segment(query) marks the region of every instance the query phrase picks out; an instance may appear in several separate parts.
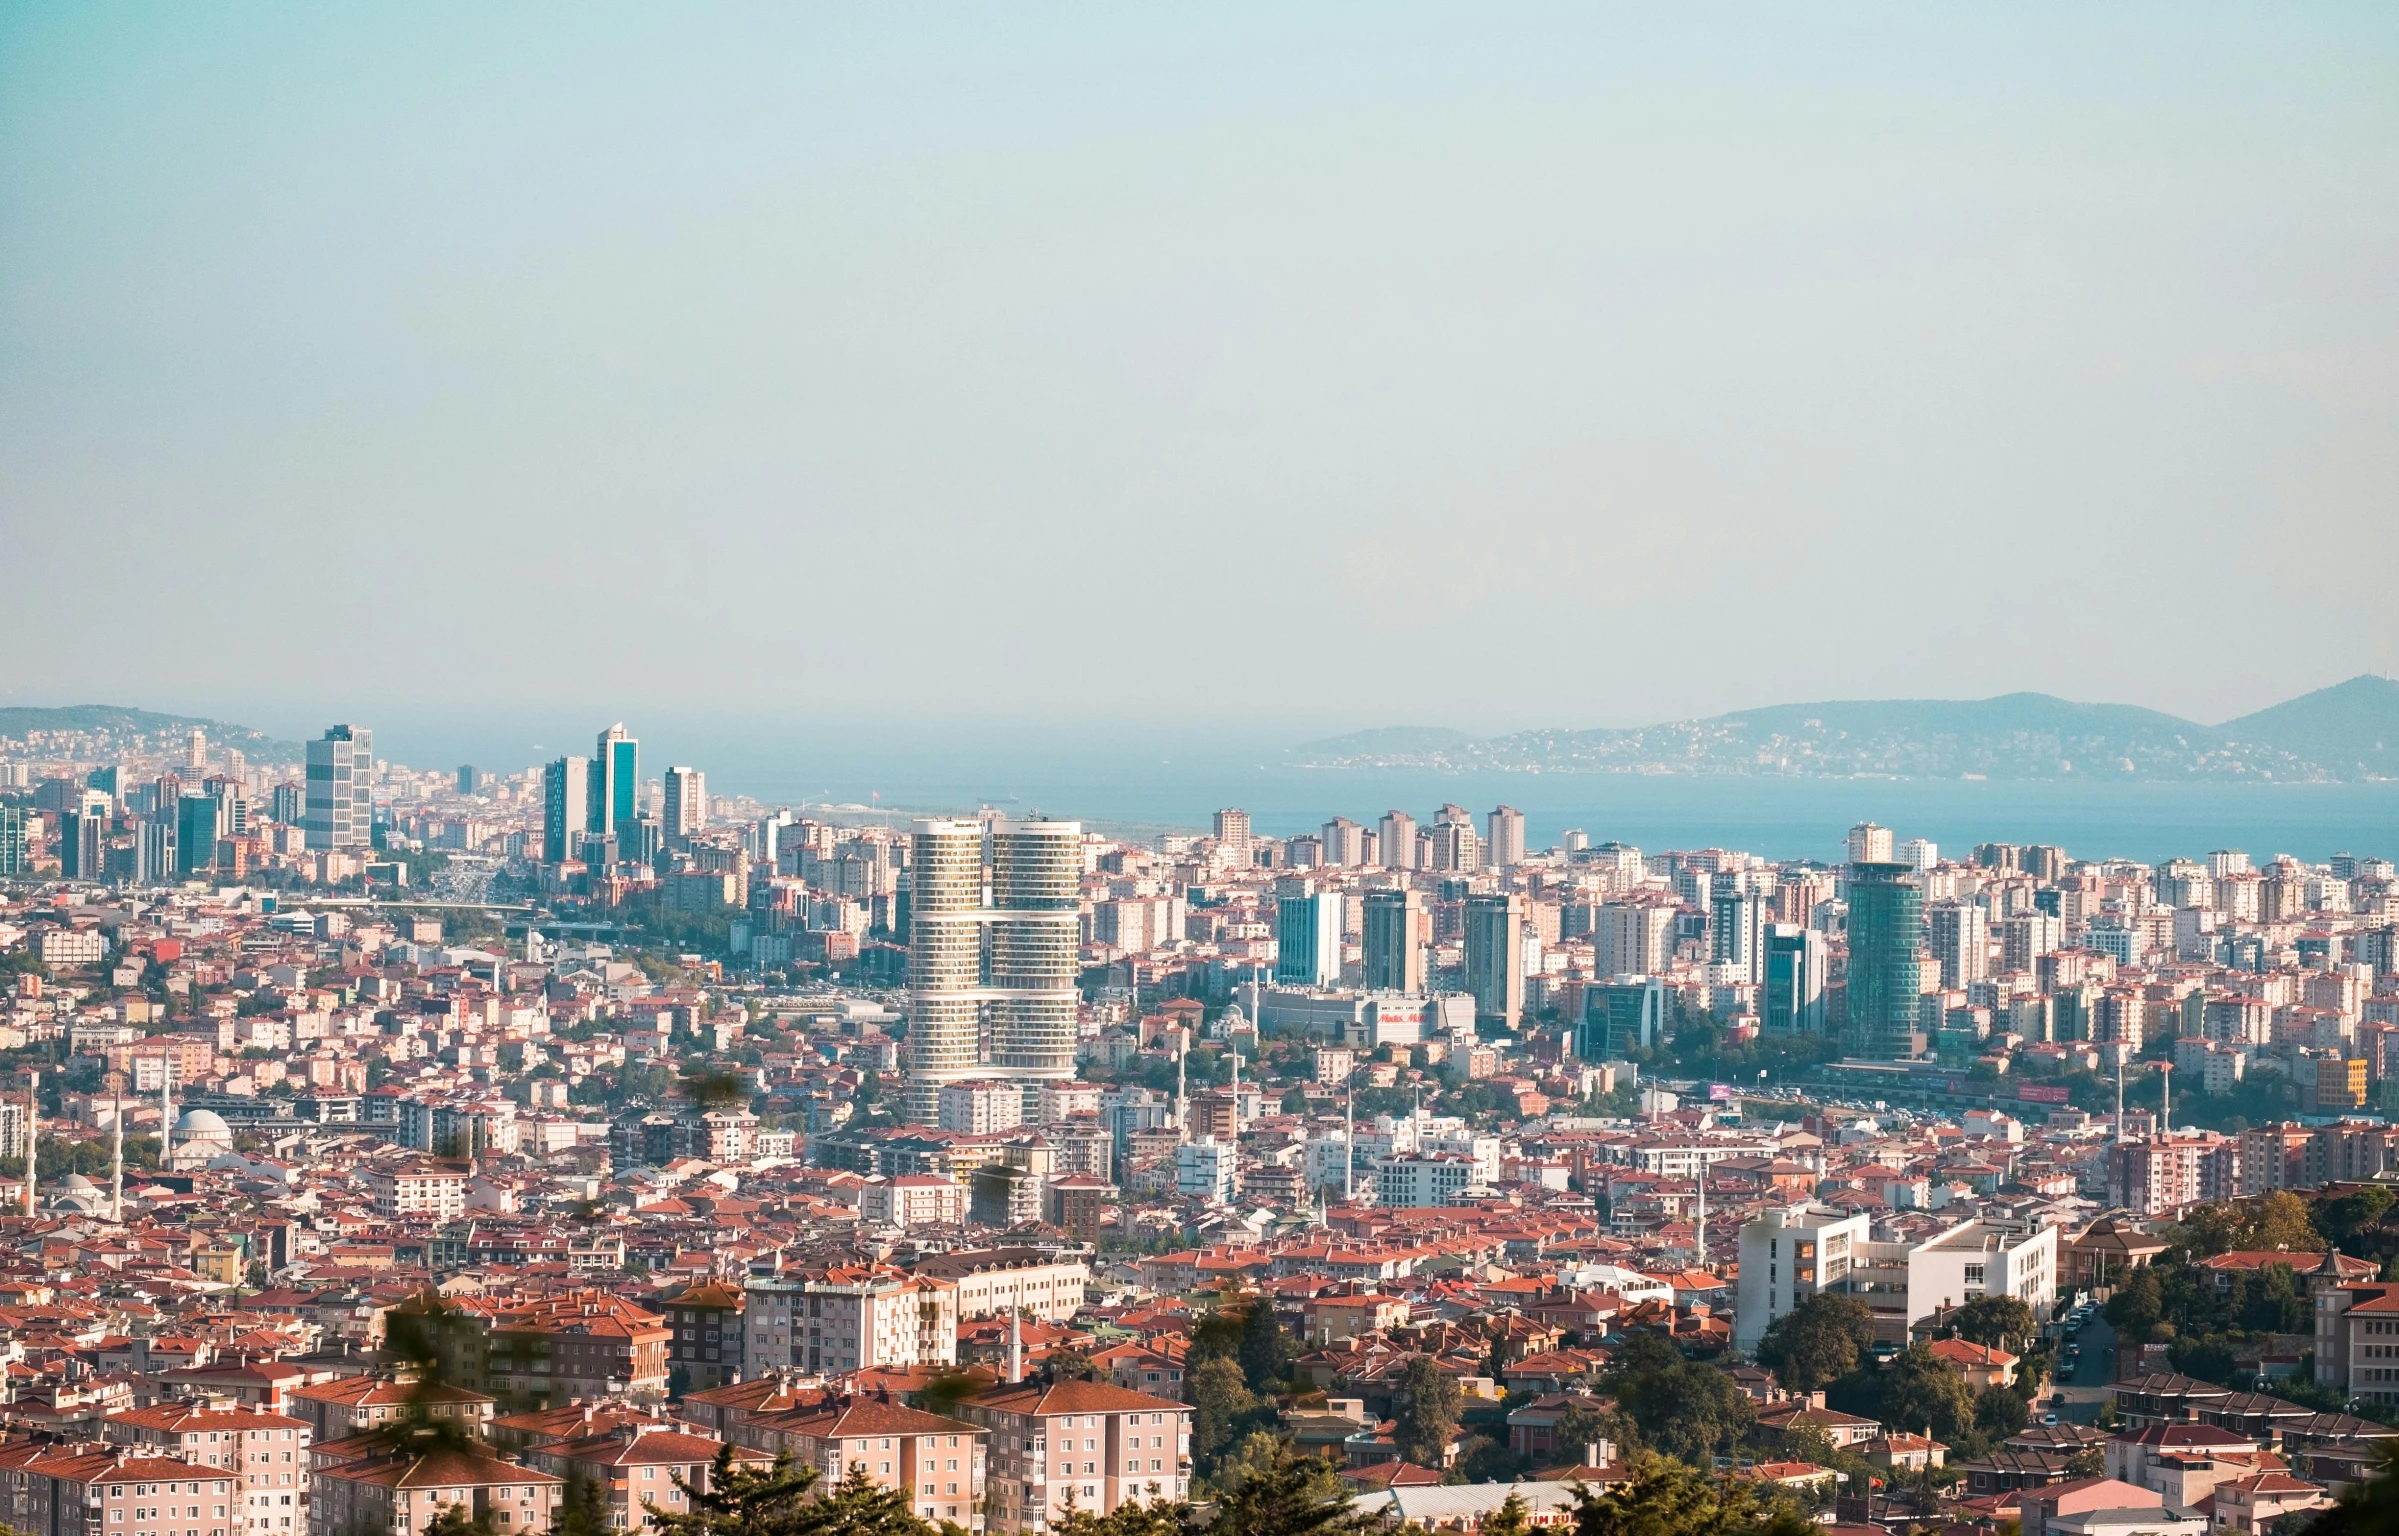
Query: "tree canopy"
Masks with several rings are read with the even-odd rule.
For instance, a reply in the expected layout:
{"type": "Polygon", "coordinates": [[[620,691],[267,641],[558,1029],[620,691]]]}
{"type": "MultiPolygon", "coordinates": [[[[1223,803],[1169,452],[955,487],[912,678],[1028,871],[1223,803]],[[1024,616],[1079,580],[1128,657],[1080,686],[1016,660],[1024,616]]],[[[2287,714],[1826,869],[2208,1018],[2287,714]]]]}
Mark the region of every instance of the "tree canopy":
{"type": "Polygon", "coordinates": [[[1400,1403],[1395,1416],[1394,1442],[1401,1457],[1427,1468],[1438,1469],[1445,1467],[1447,1451],[1459,1428],[1463,1393],[1456,1379],[1447,1373],[1430,1356],[1417,1356],[1406,1365],[1399,1384],[1400,1403]]]}
{"type": "Polygon", "coordinates": [[[1813,1392],[1849,1373],[1873,1341],[1873,1315],[1866,1303],[1855,1297],[1820,1292],[1771,1322],[1755,1350],[1759,1362],[1773,1370],[1786,1390],[1796,1393],[1813,1392]]]}
{"type": "Polygon", "coordinates": [[[1574,1519],[1576,1536],[1808,1536],[1813,1527],[1788,1498],[1764,1504],[1751,1484],[1724,1482],[1676,1461],[1646,1454],[1634,1463],[1629,1484],[1600,1493],[1578,1492],[1574,1519]]]}

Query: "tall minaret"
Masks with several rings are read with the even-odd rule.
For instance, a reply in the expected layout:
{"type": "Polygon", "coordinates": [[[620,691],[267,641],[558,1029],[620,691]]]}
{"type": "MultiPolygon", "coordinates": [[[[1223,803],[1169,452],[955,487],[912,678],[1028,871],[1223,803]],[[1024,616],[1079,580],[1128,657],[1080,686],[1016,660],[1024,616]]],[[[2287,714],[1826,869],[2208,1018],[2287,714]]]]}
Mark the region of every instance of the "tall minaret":
{"type": "Polygon", "coordinates": [[[1355,1146],[1354,1135],[1354,1088],[1350,1088],[1344,1095],[1344,1151],[1345,1157],[1344,1202],[1346,1207],[1354,1201],[1355,1146]]]}
{"type": "Polygon", "coordinates": [[[112,1220],[121,1225],[123,1221],[124,1148],[123,1078],[120,1073],[112,1098],[113,1149],[112,1169],[112,1220]]]}
{"type": "Polygon", "coordinates": [[[1699,1268],[1704,1272],[1707,1268],[1706,1236],[1707,1232],[1707,1191],[1708,1163],[1704,1154],[1699,1158],[1696,1239],[1699,1268]]]}
{"type": "Polygon", "coordinates": [[[162,1171],[169,1167],[168,1157],[174,1120],[172,1092],[172,1072],[173,1058],[169,1055],[162,1062],[161,1107],[161,1134],[157,1165],[162,1171]]]}
{"type": "Polygon", "coordinates": [[[1177,1048],[1178,1079],[1175,1108],[1175,1120],[1181,1140],[1188,1141],[1187,1100],[1187,1046],[1177,1048]]]}
{"type": "Polygon", "coordinates": [[[22,1214],[29,1218],[35,1215],[35,1190],[37,1179],[38,1145],[38,1071],[30,1071],[28,1077],[25,1125],[25,1172],[22,1196],[22,1214]]]}

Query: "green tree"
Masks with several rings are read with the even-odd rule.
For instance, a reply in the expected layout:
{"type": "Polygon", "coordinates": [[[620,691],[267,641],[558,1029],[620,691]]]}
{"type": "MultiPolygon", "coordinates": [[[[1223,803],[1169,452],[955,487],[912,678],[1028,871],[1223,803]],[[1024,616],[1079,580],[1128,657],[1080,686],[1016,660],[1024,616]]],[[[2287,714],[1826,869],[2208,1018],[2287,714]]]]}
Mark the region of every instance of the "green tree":
{"type": "Polygon", "coordinates": [[[1059,1536],[1185,1536],[1190,1514],[1189,1505],[1161,1499],[1148,1502],[1128,1501],[1103,1516],[1072,1506],[1055,1528],[1059,1536]]]}
{"type": "Polygon", "coordinates": [[[1636,1461],[1629,1484],[1600,1493],[1578,1490],[1574,1536],[1808,1536],[1813,1528],[1792,1501],[1780,1498],[1762,1505],[1752,1484],[1717,1481],[1712,1475],[1668,1459],[1649,1454],[1636,1461]]]}
{"type": "Polygon", "coordinates": [[[559,1509],[552,1522],[550,1536],[610,1536],[611,1503],[599,1479],[586,1476],[572,1476],[568,1480],[559,1509]]]}
{"type": "Polygon", "coordinates": [[[1206,1536],[1379,1536],[1381,1521],[1353,1509],[1347,1499],[1326,1490],[1326,1468],[1312,1459],[1296,1456],[1284,1444],[1268,1466],[1250,1471],[1237,1487],[1224,1491],[1206,1536]]]}
{"type": "Polygon", "coordinates": [[[1410,1360],[1403,1371],[1399,1385],[1400,1402],[1395,1413],[1395,1446],[1402,1457],[1418,1465],[1436,1469],[1444,1468],[1446,1453],[1460,1425],[1462,1394],[1458,1381],[1440,1369],[1432,1357],[1420,1355],[1410,1360]]]}
{"type": "Polygon", "coordinates": [[[2038,1323],[2030,1307],[2018,1298],[2002,1295],[1986,1295],[1967,1302],[1952,1318],[1952,1325],[1960,1338],[1983,1345],[2021,1352],[2022,1347],[2038,1335],[2038,1323]]]}
{"type": "Polygon", "coordinates": [[[2377,1185],[2370,1185],[2319,1204],[2314,1213],[2314,1224],[2332,1245],[2354,1255],[2362,1255],[2364,1250],[2361,1234],[2379,1226],[2394,1203],[2393,1191],[2377,1185]]]}
{"type": "Polygon", "coordinates": [[[2064,1469],[2069,1478],[2084,1478],[2104,1475],[2105,1465],[2103,1454],[2096,1446],[2083,1448],[2069,1458],[2064,1469]]]}
{"type": "Polygon", "coordinates": [[[765,1470],[734,1461],[734,1448],[728,1443],[717,1452],[703,1487],[688,1482],[679,1474],[672,1474],[673,1485],[684,1495],[685,1507],[671,1511],[644,1500],[653,1527],[664,1536],[789,1536],[802,1526],[801,1505],[808,1500],[819,1479],[815,1469],[795,1464],[785,1451],[765,1470]]]}
{"type": "Polygon", "coordinates": [[[2162,1290],[2158,1273],[2148,1266],[2139,1266],[2124,1275],[2105,1308],[2106,1320],[2128,1341],[2145,1340],[2160,1317],[2162,1309],[2162,1290]]]}
{"type": "Polygon", "coordinates": [[[1245,1315],[1236,1354],[1248,1384],[1254,1392],[1265,1394],[1280,1391],[1286,1383],[1299,1353],[1296,1340],[1281,1324],[1270,1301],[1262,1296],[1252,1302],[1245,1315]]]}
{"type": "Polygon", "coordinates": [[[1500,1506],[1482,1519],[1480,1527],[1481,1536],[1532,1536],[1528,1507],[1519,1494],[1511,1490],[1500,1506]]]}
{"type": "Polygon", "coordinates": [[[1854,1297],[1821,1292],[1774,1320],[1762,1335],[1756,1352],[1759,1362],[1774,1370],[1785,1389],[1795,1393],[1812,1392],[1849,1373],[1873,1341],[1873,1315],[1866,1303],[1854,1297]]]}
{"type": "Polygon", "coordinates": [[[1658,1348],[1634,1348],[1632,1338],[1619,1353],[1617,1365],[1603,1383],[1651,1446],[1695,1465],[1707,1465],[1715,1454],[1731,1452],[1755,1422],[1755,1406],[1725,1372],[1713,1366],[1685,1361],[1671,1346],[1651,1337],[1658,1348]]]}
{"type": "Polygon", "coordinates": [[[1217,1358],[1238,1359],[1242,1340],[1246,1327],[1246,1308],[1220,1307],[1194,1323],[1190,1331],[1192,1341],[1187,1352],[1187,1364],[1194,1366],[1203,1361],[1217,1358]]]}
{"type": "Polygon", "coordinates": [[[2240,1316],[2242,1326],[2252,1331],[2269,1332],[2297,1332],[2308,1319],[2308,1304],[2300,1294],[2293,1268],[2289,1263],[2276,1262],[2265,1266],[2257,1282],[2248,1292],[2240,1316]]]}
{"type": "Polygon", "coordinates": [[[2004,1386],[1993,1385],[1982,1390],[1974,1399],[1974,1425],[1994,1441],[2004,1440],[2024,1429],[2030,1419],[2026,1400],[2004,1386]]]}
{"type": "Polygon", "coordinates": [[[1248,1390],[1238,1364],[1230,1358],[1219,1356],[1202,1361],[1186,1378],[1194,1410],[1192,1438],[1195,1461],[1204,1470],[1210,1468],[1232,1443],[1236,1421],[1256,1407],[1256,1400],[1248,1390]]]}
{"type": "Polygon", "coordinates": [[[1882,1395],[1882,1421],[1893,1430],[1929,1431],[1933,1438],[1956,1444],[1974,1424],[1975,1402],[1961,1372],[1952,1364],[1919,1343],[1900,1355],[1888,1369],[1882,1395]]]}
{"type": "MultiPolygon", "coordinates": [[[[1251,1476],[1272,1468],[1284,1448],[1284,1440],[1272,1431],[1260,1429],[1250,1432],[1220,1463],[1212,1482],[1218,1490],[1230,1489],[1251,1476]]],[[[1327,1480],[1337,1485],[1338,1480],[1329,1463],[1323,1463],[1327,1480]]]]}
{"type": "Polygon", "coordinates": [[[878,1483],[861,1462],[854,1462],[831,1492],[815,1504],[798,1509],[803,1536],[938,1536],[933,1526],[915,1513],[906,1487],[878,1483]]]}
{"type": "Polygon", "coordinates": [[[2315,1231],[2306,1202],[2289,1190],[2274,1190],[2258,1201],[2253,1219],[2241,1235],[2240,1248],[2259,1251],[2283,1249],[2301,1253],[2316,1251],[2321,1240],[2315,1231]]]}

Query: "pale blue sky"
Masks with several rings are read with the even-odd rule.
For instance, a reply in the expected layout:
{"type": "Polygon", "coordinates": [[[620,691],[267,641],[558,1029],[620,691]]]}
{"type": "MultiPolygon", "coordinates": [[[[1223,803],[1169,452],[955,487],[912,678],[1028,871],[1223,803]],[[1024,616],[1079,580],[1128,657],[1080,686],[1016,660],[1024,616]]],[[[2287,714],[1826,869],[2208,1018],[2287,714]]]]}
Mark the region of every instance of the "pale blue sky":
{"type": "Polygon", "coordinates": [[[988,713],[1503,727],[1629,723],[1796,698],[2046,690],[2222,718],[2399,658],[2399,10],[2388,6],[1409,7],[25,7],[0,11],[0,477],[11,615],[5,702],[107,701],[257,717],[543,700],[618,716],[665,705],[875,714],[929,701],[988,713]]]}

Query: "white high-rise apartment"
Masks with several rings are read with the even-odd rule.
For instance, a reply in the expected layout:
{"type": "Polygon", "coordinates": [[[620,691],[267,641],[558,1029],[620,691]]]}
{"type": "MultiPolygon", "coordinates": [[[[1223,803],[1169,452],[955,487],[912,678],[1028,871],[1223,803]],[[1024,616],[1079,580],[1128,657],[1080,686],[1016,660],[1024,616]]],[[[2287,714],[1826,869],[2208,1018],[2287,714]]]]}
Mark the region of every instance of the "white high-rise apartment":
{"type": "Polygon", "coordinates": [[[1596,971],[1603,977],[1626,975],[1654,975],[1664,970],[1676,908],[1672,904],[1656,901],[1603,904],[1594,914],[1592,938],[1596,971]]]}
{"type": "Polygon", "coordinates": [[[1892,862],[1894,855],[1893,834],[1890,829],[1868,822],[1853,826],[1848,835],[1847,845],[1849,863],[1892,862]]]}
{"type": "Polygon", "coordinates": [[[1011,1080],[1035,1100],[1041,1083],[1069,1081],[1076,1076],[1077,954],[1080,935],[1081,826],[1075,822],[1020,822],[944,819],[915,822],[912,837],[909,1120],[923,1125],[936,1123],[942,1084],[973,1079],[1011,1080]]]}
{"type": "Polygon", "coordinates": [[[1525,855],[1525,819],[1522,813],[1506,805],[1500,805],[1488,814],[1484,861],[1488,867],[1505,870],[1522,863],[1525,855]]]}
{"type": "MultiPolygon", "coordinates": [[[[663,835],[671,845],[686,841],[704,826],[707,818],[705,780],[703,771],[687,766],[672,766],[667,769],[663,783],[663,835]]],[[[769,845],[764,854],[764,863],[773,864],[776,851],[769,845]]]]}
{"type": "Polygon", "coordinates": [[[1393,808],[1382,817],[1378,829],[1378,845],[1384,867],[1395,869],[1412,869],[1417,867],[1417,825],[1412,816],[1393,808]]]}
{"type": "Polygon", "coordinates": [[[364,849],[372,844],[372,756],[371,730],[346,724],[328,728],[323,738],[306,744],[306,792],[303,827],[306,848],[317,851],[364,849]]]}
{"type": "Polygon", "coordinates": [[[1344,817],[1337,817],[1321,827],[1320,835],[1324,865],[1335,867],[1354,867],[1364,862],[1367,833],[1362,826],[1344,817]]]}
{"type": "Polygon", "coordinates": [[[1986,911],[1971,901],[1954,899],[1934,903],[1929,910],[1929,948],[1940,969],[1941,987],[1954,990],[1988,978],[1989,936],[1986,911]]]}

